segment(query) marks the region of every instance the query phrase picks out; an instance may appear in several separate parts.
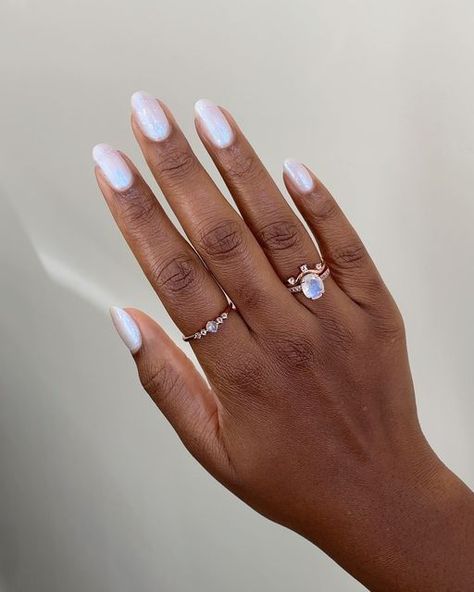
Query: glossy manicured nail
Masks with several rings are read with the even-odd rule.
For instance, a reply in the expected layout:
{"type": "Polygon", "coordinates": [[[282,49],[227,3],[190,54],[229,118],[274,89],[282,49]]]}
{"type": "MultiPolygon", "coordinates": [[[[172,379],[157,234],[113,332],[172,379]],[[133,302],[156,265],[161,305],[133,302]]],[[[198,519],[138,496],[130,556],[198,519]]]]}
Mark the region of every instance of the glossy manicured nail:
{"type": "Polygon", "coordinates": [[[225,116],[218,106],[206,99],[200,99],[195,105],[195,111],[197,116],[201,122],[209,138],[214,145],[219,148],[225,148],[232,144],[234,137],[233,131],[225,116]]]}
{"type": "Polygon", "coordinates": [[[130,187],[133,180],[133,176],[132,172],[120,153],[107,144],[98,144],[93,149],[93,159],[100,168],[110,185],[117,191],[122,191],[130,187]]]}
{"type": "Polygon", "coordinates": [[[293,159],[286,159],[283,166],[285,171],[291,179],[295,186],[303,193],[308,193],[314,188],[314,181],[307,168],[301,163],[293,159]]]}
{"type": "Polygon", "coordinates": [[[143,91],[138,91],[133,94],[131,98],[131,103],[133,111],[142,131],[146,137],[153,141],[162,141],[168,137],[171,131],[171,127],[164,111],[159,102],[151,95],[143,91]]]}
{"type": "Polygon", "coordinates": [[[133,354],[139,350],[142,344],[142,337],[138,326],[131,316],[123,309],[116,307],[110,307],[110,313],[114,326],[124,343],[133,354]]]}

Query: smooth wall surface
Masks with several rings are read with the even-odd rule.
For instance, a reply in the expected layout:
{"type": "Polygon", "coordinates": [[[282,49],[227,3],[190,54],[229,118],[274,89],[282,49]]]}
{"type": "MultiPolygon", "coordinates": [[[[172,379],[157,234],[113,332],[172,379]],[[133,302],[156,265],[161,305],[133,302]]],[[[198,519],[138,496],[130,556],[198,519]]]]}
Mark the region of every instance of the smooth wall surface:
{"type": "Polygon", "coordinates": [[[472,486],[474,482],[473,312],[474,128],[474,5],[471,1],[403,0],[242,0],[238,2],[145,0],[3,0],[0,4],[0,290],[0,589],[4,592],[152,592],[289,592],[354,592],[363,588],[311,544],[258,516],[222,488],[193,461],[137,383],[134,364],[113,331],[106,311],[110,304],[138,306],[153,315],[180,339],[131,257],[96,188],[90,154],[93,143],[106,141],[124,150],[144,166],[129,127],[129,95],[136,89],[147,89],[168,102],[207,164],[193,130],[193,101],[205,96],[230,109],[278,179],[286,155],[308,162],[333,191],[361,233],[405,315],[422,425],[438,454],[472,486]]]}

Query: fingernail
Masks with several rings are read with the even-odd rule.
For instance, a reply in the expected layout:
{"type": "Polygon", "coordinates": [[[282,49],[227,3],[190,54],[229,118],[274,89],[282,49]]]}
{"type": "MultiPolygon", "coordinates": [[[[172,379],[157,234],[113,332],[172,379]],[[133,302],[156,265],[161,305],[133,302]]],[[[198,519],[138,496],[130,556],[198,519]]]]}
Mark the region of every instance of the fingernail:
{"type": "Polygon", "coordinates": [[[160,104],[153,96],[146,92],[142,91],[138,91],[133,94],[131,98],[131,103],[133,111],[142,131],[146,137],[153,141],[162,141],[168,137],[171,131],[171,127],[164,111],[160,104]]]}
{"type": "Polygon", "coordinates": [[[314,186],[314,182],[312,177],[306,167],[301,163],[293,159],[286,159],[283,166],[285,171],[299,190],[304,193],[310,192],[314,186]]]}
{"type": "Polygon", "coordinates": [[[216,147],[221,148],[226,148],[233,142],[234,138],[233,131],[225,116],[218,106],[206,99],[201,99],[195,103],[195,113],[202,123],[209,138],[216,147]]]}
{"type": "Polygon", "coordinates": [[[130,187],[133,180],[133,176],[132,172],[123,158],[120,153],[107,144],[98,144],[93,149],[93,159],[100,168],[110,185],[117,191],[122,191],[130,187]]]}
{"type": "Polygon", "coordinates": [[[116,307],[110,307],[110,313],[114,326],[124,343],[133,354],[137,352],[142,347],[142,337],[138,326],[131,316],[123,309],[116,307]]]}

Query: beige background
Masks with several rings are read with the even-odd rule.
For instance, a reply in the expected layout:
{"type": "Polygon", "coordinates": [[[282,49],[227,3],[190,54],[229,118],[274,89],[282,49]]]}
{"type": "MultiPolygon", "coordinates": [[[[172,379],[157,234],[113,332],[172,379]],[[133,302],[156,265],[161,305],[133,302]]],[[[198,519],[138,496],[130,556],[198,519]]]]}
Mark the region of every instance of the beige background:
{"type": "Polygon", "coordinates": [[[405,315],[422,424],[431,442],[446,463],[473,485],[473,293],[474,78],[474,4],[468,0],[291,0],[189,1],[141,0],[1,0],[0,11],[1,114],[0,119],[0,328],[0,588],[5,592],[161,591],[252,592],[355,591],[363,588],[309,543],[256,515],[211,479],[190,457],[138,385],[132,360],[112,330],[106,311],[109,304],[134,305],[150,312],[179,338],[118,234],[92,179],[91,145],[105,140],[122,149],[142,163],[129,128],[129,96],[134,89],[147,89],[168,102],[202,155],[193,130],[192,102],[204,95],[231,109],[278,180],[283,157],[293,156],[308,162],[332,189],[366,241],[405,315]]]}

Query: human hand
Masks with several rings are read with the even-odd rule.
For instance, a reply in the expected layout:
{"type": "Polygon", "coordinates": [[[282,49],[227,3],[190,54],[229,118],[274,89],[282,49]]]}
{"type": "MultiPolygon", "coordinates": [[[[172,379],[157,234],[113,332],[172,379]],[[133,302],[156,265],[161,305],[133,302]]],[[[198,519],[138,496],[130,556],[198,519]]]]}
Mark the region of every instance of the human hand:
{"type": "MultiPolygon", "coordinates": [[[[154,321],[135,309],[113,309],[113,321],[134,355],[142,384],[173,426],[188,449],[209,472],[258,512],[306,536],[373,590],[448,590],[440,585],[445,563],[436,571],[444,551],[429,542],[466,511],[466,487],[444,467],[428,445],[418,423],[402,318],[365,247],[326,188],[305,166],[294,161],[286,161],[283,181],[312,233],[312,238],[286,201],[229,113],[206,101],[197,102],[195,127],[231,193],[241,215],[229,204],[198,161],[168,108],[145,94],[135,94],[132,127],[147,162],[190,242],[178,232],[129,158],[101,144],[94,152],[98,182],[117,224],[163,304],[183,334],[194,334],[227,308],[226,293],[236,307],[215,331],[190,342],[209,384],[201,376],[190,361],[154,321]],[[323,257],[332,274],[324,280],[325,293],[316,300],[290,293],[285,283],[305,262],[312,269],[323,257]],[[434,511],[438,519],[434,526],[428,524],[434,511]]],[[[455,545],[458,534],[452,533],[445,545],[455,545]]],[[[457,556],[456,573],[463,572],[457,556]]]]}

